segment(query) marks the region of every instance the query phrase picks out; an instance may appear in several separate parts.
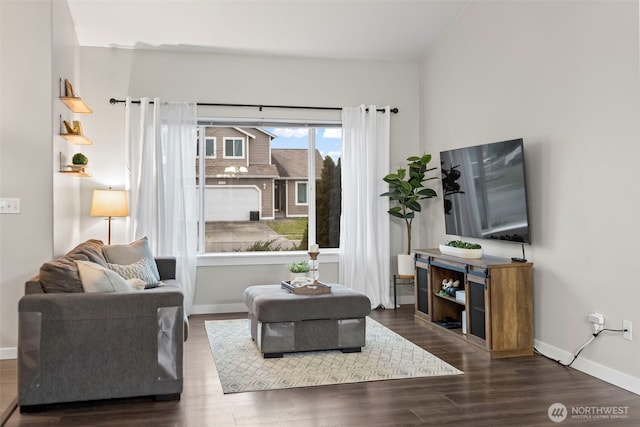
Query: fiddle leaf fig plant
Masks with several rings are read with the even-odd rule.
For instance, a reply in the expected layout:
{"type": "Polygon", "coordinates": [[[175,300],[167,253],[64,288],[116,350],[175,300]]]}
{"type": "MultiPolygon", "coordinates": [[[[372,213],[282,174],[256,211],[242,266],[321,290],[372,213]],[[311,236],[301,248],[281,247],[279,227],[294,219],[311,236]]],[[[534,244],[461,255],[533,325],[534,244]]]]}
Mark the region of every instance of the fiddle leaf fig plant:
{"type": "Polygon", "coordinates": [[[392,216],[404,220],[406,225],[407,239],[407,249],[406,254],[411,254],[412,222],[417,212],[421,212],[422,208],[420,202],[421,200],[433,198],[437,196],[435,190],[424,186],[425,181],[437,179],[435,176],[427,177],[427,173],[437,168],[428,168],[428,164],[433,157],[429,154],[425,154],[421,156],[412,156],[406,159],[408,163],[406,168],[400,168],[394,173],[390,173],[382,179],[389,184],[389,190],[381,195],[381,197],[389,197],[389,200],[398,204],[390,208],[387,212],[392,216]]]}

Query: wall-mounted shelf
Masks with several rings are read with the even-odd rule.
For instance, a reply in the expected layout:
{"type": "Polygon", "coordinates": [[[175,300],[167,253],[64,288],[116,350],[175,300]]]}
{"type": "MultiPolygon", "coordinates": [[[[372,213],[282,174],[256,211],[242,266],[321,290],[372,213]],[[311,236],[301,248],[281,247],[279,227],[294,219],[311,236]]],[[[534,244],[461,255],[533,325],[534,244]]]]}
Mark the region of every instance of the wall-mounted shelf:
{"type": "Polygon", "coordinates": [[[61,133],[60,136],[72,143],[78,145],[91,145],[94,143],[83,135],[68,134],[65,134],[61,133]]]}
{"type": "MultiPolygon", "coordinates": [[[[69,142],[76,145],[92,145],[93,142],[84,136],[81,122],[76,120],[65,121],[60,114],[60,136],[69,142]]],[[[73,88],[68,79],[64,79],[64,91],[62,87],[62,78],[60,78],[60,94],[59,98],[73,113],[89,114],[93,112],[84,102],[81,98],[75,95],[73,88]]],[[[64,165],[62,152],[60,152],[59,163],[59,172],[65,174],[77,177],[89,177],[93,176],[87,171],[87,165],[64,165]]]]}
{"type": "Polygon", "coordinates": [[[63,155],[62,152],[59,153],[60,165],[59,173],[67,174],[68,175],[78,177],[90,177],[93,175],[87,171],[88,165],[63,165],[63,155]]]}
{"type": "Polygon", "coordinates": [[[92,111],[84,102],[81,98],[77,97],[65,97],[61,96],[60,99],[69,109],[75,113],[88,114],[92,113],[92,111]]]}
{"type": "MultiPolygon", "coordinates": [[[[64,84],[65,88],[64,95],[62,95],[62,89],[61,92],[60,99],[69,109],[75,113],[88,114],[93,112],[84,102],[80,97],[75,96],[72,86],[68,79],[65,79],[64,84]]],[[[62,84],[62,79],[60,79],[60,84],[62,84]]]]}
{"type": "Polygon", "coordinates": [[[61,170],[58,172],[65,174],[76,177],[90,177],[93,175],[87,172],[83,172],[67,170],[61,170]]]}
{"type": "Polygon", "coordinates": [[[92,141],[83,135],[81,122],[75,120],[70,123],[67,121],[62,119],[62,116],[60,116],[60,134],[63,138],[72,143],[78,145],[93,145],[92,141]],[[63,127],[66,132],[67,133],[63,132],[63,127]]]}

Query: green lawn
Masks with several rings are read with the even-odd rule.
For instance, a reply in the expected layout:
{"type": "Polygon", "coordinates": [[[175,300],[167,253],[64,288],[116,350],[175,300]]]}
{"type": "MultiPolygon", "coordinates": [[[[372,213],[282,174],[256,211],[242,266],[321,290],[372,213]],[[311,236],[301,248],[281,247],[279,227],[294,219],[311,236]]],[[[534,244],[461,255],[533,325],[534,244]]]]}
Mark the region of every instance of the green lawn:
{"type": "Polygon", "coordinates": [[[308,221],[308,218],[286,218],[288,219],[269,220],[263,222],[277,233],[285,237],[290,240],[302,240],[304,236],[308,221]]]}

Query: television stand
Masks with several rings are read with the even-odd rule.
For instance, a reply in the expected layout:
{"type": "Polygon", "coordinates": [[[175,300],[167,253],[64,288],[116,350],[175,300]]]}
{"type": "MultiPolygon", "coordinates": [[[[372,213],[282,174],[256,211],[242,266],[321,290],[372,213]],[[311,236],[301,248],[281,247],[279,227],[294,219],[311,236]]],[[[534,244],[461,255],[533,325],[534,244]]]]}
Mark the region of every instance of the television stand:
{"type": "Polygon", "coordinates": [[[533,355],[533,332],[532,263],[511,260],[507,258],[487,256],[477,259],[467,259],[443,254],[437,249],[420,249],[416,251],[415,293],[415,317],[425,322],[432,330],[453,336],[486,350],[492,358],[500,358],[533,355]],[[459,280],[460,284],[458,298],[440,293],[443,279],[459,280]]]}

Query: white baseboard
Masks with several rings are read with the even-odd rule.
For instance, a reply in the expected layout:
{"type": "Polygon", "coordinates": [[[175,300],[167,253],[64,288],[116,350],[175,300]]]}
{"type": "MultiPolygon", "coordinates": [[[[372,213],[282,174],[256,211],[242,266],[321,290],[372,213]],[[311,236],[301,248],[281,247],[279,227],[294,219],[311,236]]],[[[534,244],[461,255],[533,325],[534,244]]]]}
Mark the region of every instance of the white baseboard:
{"type": "Polygon", "coordinates": [[[17,348],[0,348],[0,360],[11,359],[16,359],[17,357],[17,348]]]}
{"type": "MultiPolygon", "coordinates": [[[[581,357],[579,356],[572,365],[571,367],[587,374],[634,393],[640,395],[640,379],[581,357]]],[[[569,363],[575,356],[571,353],[548,344],[535,340],[534,345],[539,352],[553,359],[561,360],[564,363],[569,363]]]]}
{"type": "Polygon", "coordinates": [[[192,308],[192,314],[196,315],[201,314],[234,313],[238,312],[241,313],[245,313],[248,311],[246,306],[242,303],[231,303],[229,304],[222,304],[200,305],[194,305],[192,308]]]}

